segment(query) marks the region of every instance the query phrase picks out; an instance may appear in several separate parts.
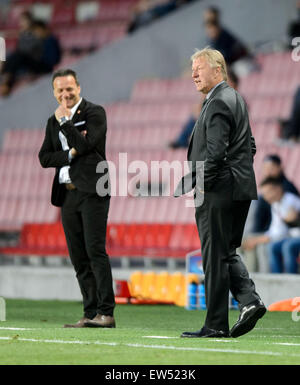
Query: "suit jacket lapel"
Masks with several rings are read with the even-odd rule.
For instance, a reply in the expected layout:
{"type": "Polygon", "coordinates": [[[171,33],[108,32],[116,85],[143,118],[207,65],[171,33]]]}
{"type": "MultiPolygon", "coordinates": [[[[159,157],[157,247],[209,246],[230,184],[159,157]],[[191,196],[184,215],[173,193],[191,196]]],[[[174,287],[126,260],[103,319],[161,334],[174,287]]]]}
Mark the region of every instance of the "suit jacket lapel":
{"type": "Polygon", "coordinates": [[[198,119],[197,122],[196,122],[190,137],[189,145],[188,150],[188,158],[192,147],[193,138],[195,130],[200,119],[206,109],[208,102],[208,101],[209,100],[205,99],[202,105],[201,111],[198,119]]]}
{"type": "Polygon", "coordinates": [[[188,151],[188,158],[191,151],[194,133],[197,126],[197,124],[200,120],[202,116],[206,110],[208,106],[213,99],[213,98],[219,90],[224,89],[222,88],[228,87],[228,84],[225,82],[221,84],[216,88],[215,89],[210,96],[209,99],[205,99],[203,103],[199,118],[198,119],[193,129],[190,139],[188,151]]]}
{"type": "Polygon", "coordinates": [[[75,123],[81,120],[86,104],[86,103],[85,99],[82,99],[82,100],[74,114],[72,118],[72,122],[75,123]]]}

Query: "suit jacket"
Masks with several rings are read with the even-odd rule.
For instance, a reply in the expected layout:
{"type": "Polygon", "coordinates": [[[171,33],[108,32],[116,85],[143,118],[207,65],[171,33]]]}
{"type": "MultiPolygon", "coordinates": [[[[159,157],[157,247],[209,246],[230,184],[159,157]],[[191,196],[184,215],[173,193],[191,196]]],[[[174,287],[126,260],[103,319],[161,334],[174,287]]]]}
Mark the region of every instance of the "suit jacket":
{"type": "Polygon", "coordinates": [[[72,119],[60,126],[53,114],[49,119],[47,123],[45,137],[39,153],[39,158],[41,165],[45,168],[52,167],[56,168],[56,173],[53,181],[51,199],[51,203],[56,206],[62,206],[66,191],[65,185],[59,184],[59,171],[61,167],[70,165],[69,173],[71,180],[80,191],[96,193],[96,184],[100,177],[106,176],[108,185],[108,169],[105,152],[106,136],[107,127],[105,110],[100,106],[83,99],[76,111],[72,119]],[[74,147],[79,154],[70,162],[68,156],[69,150],[63,150],[59,137],[60,129],[65,136],[70,148],[74,147]],[[97,163],[103,161],[103,172],[99,173],[96,172],[97,163]],[[80,132],[85,129],[87,133],[85,137],[80,132]]]}
{"type": "Polygon", "coordinates": [[[246,105],[241,95],[225,82],[214,89],[209,99],[203,103],[202,109],[191,136],[188,152],[188,160],[190,165],[190,173],[183,177],[176,189],[174,196],[180,196],[192,190],[196,184],[196,161],[204,161],[204,191],[208,192],[213,190],[214,184],[219,175],[229,170],[233,177],[233,200],[246,200],[257,199],[257,192],[255,176],[253,168],[253,157],[256,151],[255,141],[252,135],[246,105]]]}

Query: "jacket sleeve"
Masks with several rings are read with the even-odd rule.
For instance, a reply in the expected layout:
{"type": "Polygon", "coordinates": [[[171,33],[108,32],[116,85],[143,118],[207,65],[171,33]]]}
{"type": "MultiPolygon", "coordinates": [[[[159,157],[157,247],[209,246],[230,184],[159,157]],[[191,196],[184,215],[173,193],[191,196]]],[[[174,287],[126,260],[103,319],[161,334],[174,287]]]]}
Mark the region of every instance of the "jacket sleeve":
{"type": "Polygon", "coordinates": [[[204,165],[204,190],[209,191],[214,182],[216,177],[226,158],[229,144],[230,131],[233,117],[227,105],[221,100],[216,100],[208,106],[207,113],[207,126],[206,130],[207,148],[207,156],[204,165]]]}
{"type": "Polygon", "coordinates": [[[45,168],[54,167],[59,168],[69,164],[68,154],[69,150],[65,150],[56,151],[53,145],[51,137],[51,129],[52,123],[50,118],[47,123],[45,137],[43,143],[39,152],[39,160],[42,167],[45,168]]]}
{"type": "Polygon", "coordinates": [[[86,136],[83,136],[80,132],[74,125],[72,121],[68,121],[61,126],[61,130],[66,137],[70,147],[74,147],[77,151],[79,155],[85,155],[94,151],[95,148],[100,142],[106,134],[106,117],[105,110],[100,106],[94,106],[86,112],[86,122],[85,129],[87,132],[86,136]]]}

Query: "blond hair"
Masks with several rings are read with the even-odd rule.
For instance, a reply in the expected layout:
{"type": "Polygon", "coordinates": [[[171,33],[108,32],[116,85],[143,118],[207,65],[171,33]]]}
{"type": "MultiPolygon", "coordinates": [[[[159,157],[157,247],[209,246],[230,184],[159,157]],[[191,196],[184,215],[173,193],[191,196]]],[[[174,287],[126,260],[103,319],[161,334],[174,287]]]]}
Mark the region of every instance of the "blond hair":
{"type": "Polygon", "coordinates": [[[219,67],[221,68],[221,72],[225,81],[228,79],[226,63],[224,58],[221,52],[217,50],[207,47],[201,50],[197,49],[196,49],[195,53],[191,56],[191,61],[195,61],[194,60],[199,58],[200,57],[205,57],[207,61],[213,69],[214,68],[219,67]]]}

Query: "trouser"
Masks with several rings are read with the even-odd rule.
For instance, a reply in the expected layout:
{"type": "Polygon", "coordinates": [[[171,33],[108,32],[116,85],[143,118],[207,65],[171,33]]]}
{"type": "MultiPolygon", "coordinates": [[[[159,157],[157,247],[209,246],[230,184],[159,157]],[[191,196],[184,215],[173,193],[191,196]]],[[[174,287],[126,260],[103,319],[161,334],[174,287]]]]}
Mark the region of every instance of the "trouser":
{"type": "Polygon", "coordinates": [[[259,295],[256,293],[254,283],[249,277],[248,271],[236,250],[241,244],[243,232],[251,201],[234,201],[232,198],[232,192],[233,180],[231,174],[227,173],[218,179],[213,187],[213,191],[205,192],[203,205],[196,208],[196,222],[201,243],[201,247],[203,262],[203,266],[205,277],[205,291],[207,311],[205,323],[205,326],[211,329],[229,331],[228,318],[228,311],[229,289],[234,297],[238,301],[240,308],[260,299],[259,295]]]}
{"type": "Polygon", "coordinates": [[[283,273],[283,272],[287,273],[298,274],[298,265],[297,260],[299,255],[300,249],[300,238],[289,238],[278,241],[269,244],[269,248],[270,268],[272,273],[283,273]]]}
{"type": "Polygon", "coordinates": [[[88,318],[92,318],[97,314],[112,316],[115,305],[111,268],[108,256],[105,249],[107,221],[110,200],[100,197],[96,194],[82,192],[76,189],[71,191],[67,191],[64,203],[61,210],[62,216],[62,221],[71,260],[75,270],[77,278],[83,298],[84,316],[88,318]]]}

